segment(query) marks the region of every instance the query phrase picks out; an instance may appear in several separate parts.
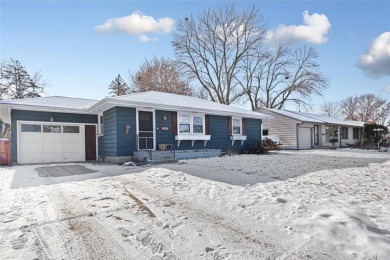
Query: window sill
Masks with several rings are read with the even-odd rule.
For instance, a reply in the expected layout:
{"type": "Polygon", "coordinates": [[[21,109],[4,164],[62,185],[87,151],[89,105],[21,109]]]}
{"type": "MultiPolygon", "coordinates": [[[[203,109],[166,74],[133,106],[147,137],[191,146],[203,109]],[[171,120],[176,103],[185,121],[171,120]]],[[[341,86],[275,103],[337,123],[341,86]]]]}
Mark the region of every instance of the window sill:
{"type": "Polygon", "coordinates": [[[232,146],[233,146],[235,141],[241,141],[241,146],[247,138],[247,136],[241,135],[232,135],[231,134],[230,139],[232,142],[232,146]]]}
{"type": "Polygon", "coordinates": [[[184,140],[187,140],[192,141],[192,146],[194,145],[195,141],[200,140],[200,141],[204,141],[204,146],[206,146],[207,142],[210,140],[211,136],[212,135],[198,134],[180,134],[175,136],[175,140],[179,141],[178,142],[178,147],[180,146],[180,142],[184,140]]]}

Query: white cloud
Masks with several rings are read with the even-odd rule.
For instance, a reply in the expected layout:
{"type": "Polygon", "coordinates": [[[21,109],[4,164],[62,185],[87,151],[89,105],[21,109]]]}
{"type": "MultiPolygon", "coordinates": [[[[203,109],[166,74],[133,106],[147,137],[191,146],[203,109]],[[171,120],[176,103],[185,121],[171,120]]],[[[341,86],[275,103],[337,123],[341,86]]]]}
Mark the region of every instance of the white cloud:
{"type": "Polygon", "coordinates": [[[386,92],[390,93],[390,85],[388,85],[384,87],[383,90],[385,92],[386,92]]]}
{"type": "Polygon", "coordinates": [[[316,44],[320,44],[324,43],[328,41],[327,35],[330,28],[331,24],[329,20],[325,14],[312,13],[314,14],[310,15],[306,9],[302,14],[303,15],[304,25],[279,25],[275,32],[271,32],[273,31],[268,32],[268,39],[271,44],[275,45],[279,43],[286,43],[291,44],[303,41],[316,44]]]}
{"type": "Polygon", "coordinates": [[[374,40],[369,48],[360,58],[358,65],[362,70],[366,72],[368,76],[375,78],[383,76],[390,76],[390,32],[384,32],[374,40]]]}
{"type": "Polygon", "coordinates": [[[145,34],[150,33],[168,33],[172,31],[175,21],[173,18],[167,17],[156,19],[151,16],[146,16],[139,12],[135,12],[127,16],[109,19],[102,24],[95,27],[95,31],[102,34],[114,32],[120,32],[132,35],[139,36],[138,39],[143,42],[148,42],[156,39],[150,37],[145,34]]]}
{"type": "Polygon", "coordinates": [[[144,34],[143,34],[141,35],[140,35],[138,39],[142,42],[148,42],[157,40],[154,36],[153,38],[148,36],[144,34]]]}

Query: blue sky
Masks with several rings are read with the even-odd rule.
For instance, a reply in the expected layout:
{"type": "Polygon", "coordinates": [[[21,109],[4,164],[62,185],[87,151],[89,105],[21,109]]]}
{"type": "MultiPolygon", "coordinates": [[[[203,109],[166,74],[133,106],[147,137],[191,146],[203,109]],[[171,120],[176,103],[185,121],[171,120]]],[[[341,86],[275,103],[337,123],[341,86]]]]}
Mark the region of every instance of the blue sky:
{"type": "MultiPolygon", "coordinates": [[[[118,1],[114,2],[72,1],[8,1],[0,3],[1,14],[0,23],[0,60],[12,58],[20,60],[30,73],[40,70],[51,86],[46,90],[46,95],[58,95],[100,99],[108,95],[107,87],[113,78],[119,73],[127,80],[129,70],[134,72],[145,59],[155,56],[173,57],[173,51],[170,43],[172,34],[162,29],[155,32],[145,33],[145,39],[154,39],[148,42],[140,41],[140,34],[116,31],[109,33],[100,33],[95,30],[96,26],[104,24],[108,19],[127,16],[135,13],[153,17],[157,22],[159,18],[169,17],[173,20],[182,19],[192,14],[196,15],[206,8],[217,7],[225,3],[217,1],[118,1]]],[[[325,16],[331,25],[324,35],[326,42],[314,44],[320,56],[319,61],[322,71],[330,80],[330,88],[324,92],[324,97],[313,97],[311,103],[316,107],[325,101],[334,101],[354,94],[373,93],[390,100],[390,39],[383,33],[390,32],[390,1],[256,1],[241,1],[234,3],[238,9],[244,9],[254,4],[263,14],[269,30],[275,32],[282,25],[295,27],[304,25],[303,11],[307,10],[310,16],[315,13],[325,16]],[[373,54],[378,59],[377,66],[366,65],[363,70],[357,66],[363,54],[373,54]],[[370,47],[377,41],[382,48],[379,52],[370,47]],[[382,45],[377,38],[382,35],[382,45]],[[367,75],[367,71],[371,72],[371,77],[367,75]]]]}

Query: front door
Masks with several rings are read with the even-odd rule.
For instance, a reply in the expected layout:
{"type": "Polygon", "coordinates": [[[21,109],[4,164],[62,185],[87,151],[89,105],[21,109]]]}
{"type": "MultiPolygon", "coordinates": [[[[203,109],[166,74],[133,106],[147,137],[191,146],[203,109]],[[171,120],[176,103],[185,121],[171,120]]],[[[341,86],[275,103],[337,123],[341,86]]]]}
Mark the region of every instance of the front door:
{"type": "Polygon", "coordinates": [[[314,125],[314,143],[315,145],[319,145],[319,130],[318,125],[314,125]]]}
{"type": "Polygon", "coordinates": [[[85,150],[86,160],[96,160],[96,126],[94,125],[85,125],[85,150]]]}
{"type": "Polygon", "coordinates": [[[141,150],[153,150],[154,148],[154,135],[153,116],[153,112],[145,111],[138,111],[138,149],[141,150]]]}

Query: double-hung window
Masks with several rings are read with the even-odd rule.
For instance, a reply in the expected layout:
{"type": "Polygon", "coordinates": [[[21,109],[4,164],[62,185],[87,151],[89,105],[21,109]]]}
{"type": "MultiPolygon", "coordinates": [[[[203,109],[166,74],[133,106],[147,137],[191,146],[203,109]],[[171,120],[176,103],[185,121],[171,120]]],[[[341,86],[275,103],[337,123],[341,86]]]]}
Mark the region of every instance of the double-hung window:
{"type": "Polygon", "coordinates": [[[204,128],[205,116],[202,114],[179,114],[178,120],[179,128],[179,134],[202,134],[206,133],[204,132],[205,126],[204,128]]]}
{"type": "Polygon", "coordinates": [[[193,125],[192,130],[193,128],[193,133],[198,133],[203,134],[204,123],[203,116],[197,115],[193,115],[192,118],[193,125]]]}
{"type": "Polygon", "coordinates": [[[232,118],[232,134],[235,135],[242,135],[242,119],[240,118],[232,118]]]}
{"type": "Polygon", "coordinates": [[[360,133],[359,129],[360,128],[353,128],[353,139],[359,139],[359,131],[360,133]]]}
{"type": "Polygon", "coordinates": [[[348,139],[348,127],[341,127],[341,139],[348,139]]]}
{"type": "Polygon", "coordinates": [[[179,133],[190,133],[191,127],[190,128],[191,116],[189,115],[179,115],[179,133]]]}

